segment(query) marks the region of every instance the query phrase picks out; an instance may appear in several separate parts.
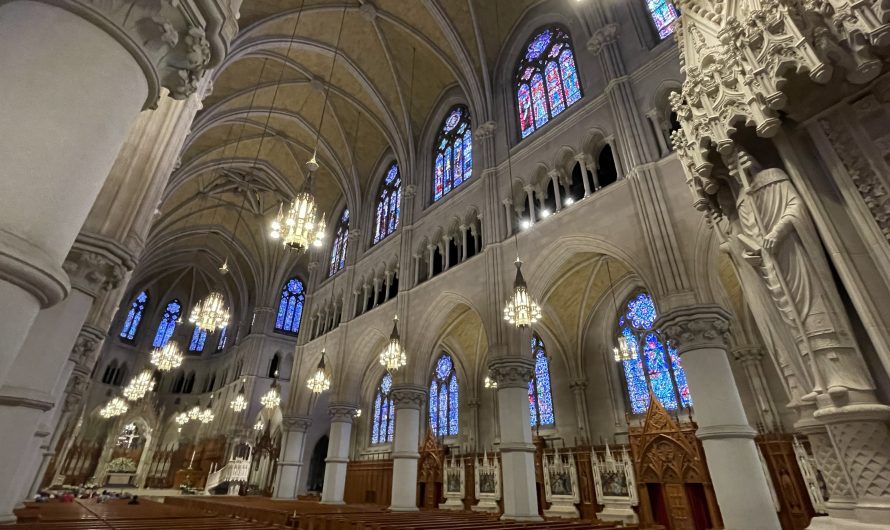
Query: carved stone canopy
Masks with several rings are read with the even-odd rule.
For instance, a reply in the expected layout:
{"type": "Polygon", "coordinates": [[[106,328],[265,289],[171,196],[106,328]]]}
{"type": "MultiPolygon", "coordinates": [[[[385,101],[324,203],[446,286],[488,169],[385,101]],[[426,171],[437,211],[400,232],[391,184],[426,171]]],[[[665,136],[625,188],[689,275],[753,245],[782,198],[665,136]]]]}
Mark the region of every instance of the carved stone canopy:
{"type": "Polygon", "coordinates": [[[668,312],[660,317],[656,323],[657,327],[663,331],[680,355],[691,350],[707,348],[714,348],[726,350],[728,346],[730,314],[724,309],[716,305],[698,305],[679,308],[668,312]]]}
{"type": "Polygon", "coordinates": [[[393,400],[394,407],[397,409],[411,409],[422,410],[425,401],[427,390],[422,386],[407,384],[399,384],[393,386],[391,395],[393,400]]]}

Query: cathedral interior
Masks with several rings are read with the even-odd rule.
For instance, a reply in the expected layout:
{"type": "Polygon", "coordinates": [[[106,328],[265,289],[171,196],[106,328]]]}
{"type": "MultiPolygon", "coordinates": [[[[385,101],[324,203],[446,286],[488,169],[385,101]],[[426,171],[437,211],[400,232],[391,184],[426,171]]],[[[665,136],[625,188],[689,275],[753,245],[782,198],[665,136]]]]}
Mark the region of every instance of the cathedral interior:
{"type": "Polygon", "coordinates": [[[53,516],[68,528],[114,528],[114,517],[136,528],[411,528],[890,529],[890,138],[890,2],[868,0],[1,0],[0,19],[0,364],[0,522],[42,529],[53,516]],[[103,490],[144,499],[138,508],[95,494],[103,490]]]}

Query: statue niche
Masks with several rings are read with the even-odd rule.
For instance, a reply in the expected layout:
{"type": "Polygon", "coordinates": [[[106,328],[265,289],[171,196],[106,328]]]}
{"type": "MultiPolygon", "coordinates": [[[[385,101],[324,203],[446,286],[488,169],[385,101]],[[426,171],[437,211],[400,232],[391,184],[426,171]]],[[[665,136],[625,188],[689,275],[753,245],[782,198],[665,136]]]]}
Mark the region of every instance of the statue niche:
{"type": "Polygon", "coordinates": [[[760,301],[771,302],[774,312],[780,316],[792,338],[798,358],[791,363],[797,367],[798,382],[808,386],[800,401],[813,404],[819,394],[826,394],[839,406],[849,399],[856,401],[872,394],[874,387],[851,333],[839,295],[817,233],[804,203],[785,171],[779,168],[764,168],[745,152],[731,154],[726,165],[730,168],[717,195],[719,206],[713,210],[712,220],[723,241],[721,248],[730,254],[737,268],[748,268],[753,274],[740,273],[746,291],[761,291],[760,301]]]}

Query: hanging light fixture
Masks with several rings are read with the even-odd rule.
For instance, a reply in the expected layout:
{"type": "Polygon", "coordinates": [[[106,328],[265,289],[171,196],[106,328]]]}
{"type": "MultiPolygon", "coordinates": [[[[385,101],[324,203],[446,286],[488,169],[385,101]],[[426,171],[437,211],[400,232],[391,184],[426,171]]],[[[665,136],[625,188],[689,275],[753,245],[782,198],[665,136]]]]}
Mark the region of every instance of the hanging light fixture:
{"type": "Polygon", "coordinates": [[[175,416],[175,422],[181,427],[186,424],[190,421],[189,416],[187,412],[181,412],[175,416]]]}
{"type": "Polygon", "coordinates": [[[172,340],[168,340],[161,348],[156,348],[151,352],[150,363],[163,373],[179,367],[181,365],[183,358],[179,344],[172,340]]]}
{"type": "Polygon", "coordinates": [[[124,400],[119,397],[115,397],[107,403],[100,411],[100,416],[105,419],[109,419],[113,417],[119,416],[127,412],[129,408],[125,400],[124,400]]]}
{"type": "Polygon", "coordinates": [[[396,315],[393,320],[393,327],[389,342],[380,355],[379,360],[380,364],[385,367],[388,371],[395,371],[407,364],[406,358],[406,354],[400,343],[400,338],[397,325],[398,323],[398,316],[396,315]]]}
{"type": "Polygon", "coordinates": [[[241,412],[247,408],[248,404],[245,394],[245,389],[244,384],[242,379],[242,384],[240,389],[238,393],[234,399],[230,403],[230,407],[233,411],[237,412],[241,412]]]}
{"type": "Polygon", "coordinates": [[[254,424],[253,429],[257,431],[262,431],[264,428],[264,424],[262,418],[258,418],[257,422],[254,424]]]}
{"type": "Polygon", "coordinates": [[[202,410],[200,407],[199,403],[187,412],[187,416],[189,420],[193,421],[197,421],[201,414],[202,410]]]}
{"type": "Polygon", "coordinates": [[[527,327],[536,322],[541,316],[540,306],[532,299],[528,292],[527,285],[522,274],[521,269],[522,262],[518,256],[515,262],[516,268],[516,276],[514,282],[512,296],[507,300],[504,310],[504,319],[513,325],[519,328],[527,327]]]}
{"type": "Polygon", "coordinates": [[[355,410],[354,418],[360,418],[362,414],[362,410],[360,408],[355,410]]]}
{"type": "Polygon", "coordinates": [[[268,392],[261,397],[260,401],[264,408],[273,409],[280,405],[280,393],[278,387],[277,373],[268,392]]]}
{"type": "Polygon", "coordinates": [[[155,383],[151,370],[146,369],[133,378],[122,391],[124,397],[131,401],[136,401],[143,398],[146,394],[154,389],[155,383]]]}
{"type": "MultiPolygon", "coordinates": [[[[616,362],[623,362],[636,359],[638,355],[636,348],[631,347],[625,335],[619,332],[616,346],[612,346],[613,357],[616,362]]],[[[618,313],[617,303],[615,297],[615,292],[608,258],[606,258],[606,266],[609,282],[611,295],[613,302],[613,308],[616,316],[618,313]]]]}
{"type": "Polygon", "coordinates": [[[493,379],[489,376],[485,376],[483,384],[484,384],[484,388],[489,389],[497,389],[498,385],[497,386],[497,381],[493,379]]]}
{"type": "Polygon", "coordinates": [[[219,329],[226,327],[230,316],[229,311],[225,304],[223,296],[219,291],[212,291],[208,296],[194,307],[190,316],[189,321],[208,333],[212,333],[219,329]]]}
{"type": "Polygon", "coordinates": [[[198,419],[202,424],[208,424],[214,420],[215,416],[212,410],[213,397],[211,395],[206,408],[199,414],[198,419]]]}
{"type": "Polygon", "coordinates": [[[318,394],[330,389],[331,381],[327,373],[325,366],[325,351],[323,348],[321,358],[317,366],[315,373],[311,376],[307,382],[307,387],[314,393],[318,394]]]}

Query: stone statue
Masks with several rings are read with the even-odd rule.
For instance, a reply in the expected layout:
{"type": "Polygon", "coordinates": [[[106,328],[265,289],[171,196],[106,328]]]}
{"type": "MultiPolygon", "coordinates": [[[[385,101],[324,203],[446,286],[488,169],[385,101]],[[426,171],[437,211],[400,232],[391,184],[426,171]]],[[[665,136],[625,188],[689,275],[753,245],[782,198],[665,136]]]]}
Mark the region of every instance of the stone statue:
{"type": "Polygon", "coordinates": [[[851,391],[871,392],[874,388],[845,320],[843,308],[817,233],[802,199],[784,170],[777,168],[764,169],[746,153],[740,153],[735,168],[730,170],[735,198],[728,230],[723,234],[727,239],[726,248],[735,255],[736,261],[747,264],[757,275],[793,338],[797,351],[812,379],[810,392],[801,398],[803,402],[814,401],[817,394],[827,393],[834,398],[844,397],[851,391]]]}

